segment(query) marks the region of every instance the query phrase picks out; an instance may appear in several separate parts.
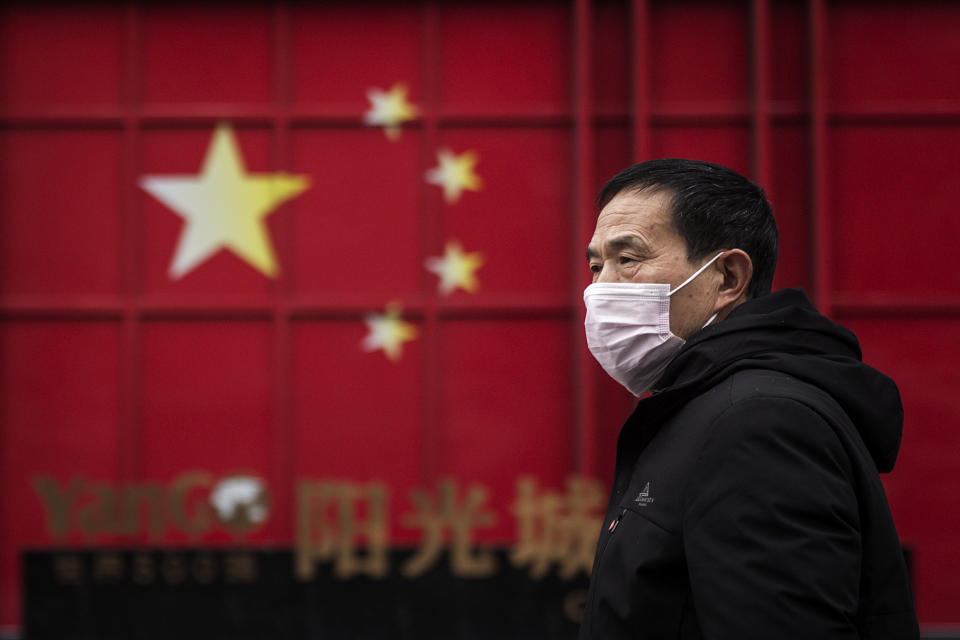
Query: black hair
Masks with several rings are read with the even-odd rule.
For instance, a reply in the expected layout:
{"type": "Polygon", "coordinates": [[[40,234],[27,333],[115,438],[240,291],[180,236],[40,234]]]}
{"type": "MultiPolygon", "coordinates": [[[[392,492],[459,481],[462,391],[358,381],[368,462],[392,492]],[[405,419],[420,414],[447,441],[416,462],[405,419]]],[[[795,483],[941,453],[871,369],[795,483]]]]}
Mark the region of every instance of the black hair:
{"type": "Polygon", "coordinates": [[[770,293],[778,255],[778,233],[772,210],[762,189],[733,170],[720,165],[688,159],[667,158],[643,162],[624,169],[608,181],[598,194],[596,201],[600,209],[622,192],[646,193],[666,192],[670,198],[672,224],[686,244],[688,261],[693,262],[703,259],[720,250],[738,248],[747,253],[753,263],[753,276],[747,290],[748,297],[755,298],[770,293]]]}

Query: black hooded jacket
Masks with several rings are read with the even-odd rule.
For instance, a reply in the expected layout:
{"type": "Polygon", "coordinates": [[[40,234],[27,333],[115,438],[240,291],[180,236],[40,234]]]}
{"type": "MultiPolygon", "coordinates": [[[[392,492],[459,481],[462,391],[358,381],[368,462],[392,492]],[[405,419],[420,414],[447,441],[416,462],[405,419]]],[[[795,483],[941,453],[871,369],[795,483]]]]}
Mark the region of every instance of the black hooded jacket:
{"type": "Polygon", "coordinates": [[[682,347],[649,397],[642,399],[620,432],[612,494],[598,545],[580,636],[581,640],[633,638],[789,639],[918,638],[918,628],[901,548],[878,473],[892,470],[899,447],[904,413],[894,381],[862,363],[855,334],[820,315],[799,289],[781,291],[741,304],[725,320],[700,331],[682,347]]]}

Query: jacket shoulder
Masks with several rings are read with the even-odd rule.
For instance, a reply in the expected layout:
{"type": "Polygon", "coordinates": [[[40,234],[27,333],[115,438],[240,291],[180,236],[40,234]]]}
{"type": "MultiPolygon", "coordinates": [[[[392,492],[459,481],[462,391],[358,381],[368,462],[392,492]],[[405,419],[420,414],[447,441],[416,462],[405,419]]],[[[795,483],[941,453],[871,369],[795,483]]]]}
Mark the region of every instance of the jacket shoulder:
{"type": "Polygon", "coordinates": [[[834,462],[845,461],[840,466],[849,470],[847,434],[856,430],[840,405],[825,391],[813,385],[781,372],[758,369],[739,371],[725,380],[713,394],[714,404],[723,396],[723,405],[714,407],[710,414],[710,424],[704,434],[704,448],[701,452],[701,458],[711,448],[715,453],[746,440],[801,444],[830,454],[834,462]]]}
{"type": "MultiPolygon", "coordinates": [[[[852,429],[852,424],[836,400],[822,389],[784,373],[763,369],[746,369],[733,374],[689,401],[672,422],[683,424],[685,428],[696,428],[703,431],[700,437],[709,438],[716,419],[730,412],[749,412],[760,418],[769,410],[771,418],[775,418],[784,405],[802,404],[807,410],[799,412],[807,415],[805,422],[817,423],[834,432],[840,425],[852,429]]],[[[751,420],[760,429],[776,429],[775,424],[765,424],[758,420],[751,420]]]]}
{"type": "Polygon", "coordinates": [[[822,389],[782,372],[763,369],[748,369],[733,374],[724,383],[731,404],[754,399],[791,400],[804,404],[826,418],[840,418],[843,413],[841,408],[833,397],[822,389]]]}

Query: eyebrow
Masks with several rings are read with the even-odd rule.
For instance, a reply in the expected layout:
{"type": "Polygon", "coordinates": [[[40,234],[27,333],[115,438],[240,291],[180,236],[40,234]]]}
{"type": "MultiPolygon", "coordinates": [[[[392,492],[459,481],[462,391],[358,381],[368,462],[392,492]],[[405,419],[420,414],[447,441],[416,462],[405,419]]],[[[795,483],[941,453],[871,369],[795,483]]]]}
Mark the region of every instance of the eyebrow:
{"type": "MultiPolygon", "coordinates": [[[[607,248],[612,251],[616,251],[627,248],[639,251],[646,251],[646,244],[640,239],[632,235],[624,235],[613,238],[606,243],[607,248]]],[[[586,256],[588,260],[598,258],[599,254],[592,246],[588,245],[586,252],[586,256]]]]}

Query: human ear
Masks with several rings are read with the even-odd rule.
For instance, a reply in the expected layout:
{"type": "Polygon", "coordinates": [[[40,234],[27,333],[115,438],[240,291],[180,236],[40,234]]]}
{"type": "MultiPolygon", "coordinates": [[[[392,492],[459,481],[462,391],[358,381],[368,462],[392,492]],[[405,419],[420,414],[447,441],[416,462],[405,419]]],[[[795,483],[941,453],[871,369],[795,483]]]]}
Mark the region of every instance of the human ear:
{"type": "Polygon", "coordinates": [[[726,252],[717,260],[717,266],[723,276],[723,280],[719,289],[715,307],[715,311],[725,308],[732,308],[747,298],[747,290],[752,279],[753,271],[752,262],[748,254],[739,249],[733,249],[726,252]]]}

